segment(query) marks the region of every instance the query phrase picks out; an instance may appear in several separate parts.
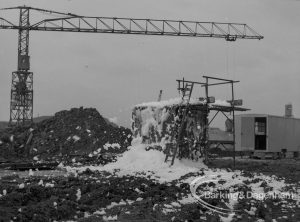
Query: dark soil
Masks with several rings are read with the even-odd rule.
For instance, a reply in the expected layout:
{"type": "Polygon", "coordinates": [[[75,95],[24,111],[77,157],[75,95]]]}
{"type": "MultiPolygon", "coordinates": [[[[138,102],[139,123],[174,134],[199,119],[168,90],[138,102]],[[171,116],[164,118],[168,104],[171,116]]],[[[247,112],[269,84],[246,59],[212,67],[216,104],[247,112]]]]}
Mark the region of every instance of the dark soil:
{"type": "Polygon", "coordinates": [[[131,130],[123,127],[119,127],[106,121],[95,108],[80,108],[74,108],[68,111],[61,111],[57,113],[52,117],[37,123],[24,127],[19,127],[3,130],[0,134],[2,145],[0,145],[0,157],[3,160],[18,161],[28,159],[32,160],[33,156],[35,161],[44,160],[59,160],[63,159],[70,162],[74,157],[78,157],[77,163],[80,159],[84,162],[98,162],[97,159],[108,159],[106,155],[113,155],[123,153],[131,143],[131,130]],[[107,143],[115,145],[102,148],[107,143]],[[29,139],[32,132],[32,140],[29,139]]]}
{"type": "Polygon", "coordinates": [[[213,159],[208,165],[212,168],[217,168],[242,170],[246,172],[253,173],[262,173],[266,175],[270,175],[270,176],[274,175],[280,178],[284,178],[287,182],[292,183],[300,183],[300,160],[289,159],[275,160],[264,160],[242,159],[237,159],[236,162],[235,168],[234,168],[232,159],[213,159]]]}
{"type": "MultiPolygon", "coordinates": [[[[151,179],[131,176],[118,177],[108,173],[95,173],[88,171],[76,177],[59,177],[53,178],[33,177],[25,179],[9,177],[2,178],[0,185],[0,190],[6,190],[7,194],[0,198],[0,221],[52,221],[56,220],[97,221],[103,221],[103,216],[96,213],[105,208],[106,217],[117,215],[118,221],[170,221],[172,217],[178,221],[199,221],[194,219],[199,218],[201,207],[195,204],[186,205],[167,215],[163,213],[164,204],[169,204],[186,195],[190,191],[182,186],[178,186],[174,183],[169,183],[161,184],[151,179]],[[113,203],[118,203],[123,201],[127,203],[120,206],[107,207],[113,203]],[[26,184],[24,188],[20,189],[18,185],[22,183],[26,184]],[[46,183],[53,184],[53,187],[47,187],[46,183]],[[80,189],[80,199],[76,194],[80,189]],[[43,185],[37,184],[43,179],[43,185]],[[87,218],[86,215],[92,215],[87,218]]],[[[202,208],[204,216],[206,210],[202,208]]]]}
{"type": "MultiPolygon", "coordinates": [[[[110,217],[122,221],[220,221],[220,215],[207,210],[198,203],[180,205],[178,201],[190,193],[189,184],[182,182],[186,177],[183,177],[179,180],[162,184],[152,179],[139,177],[129,176],[118,177],[114,174],[106,172],[92,172],[88,170],[76,176],[62,177],[38,177],[20,178],[17,176],[7,176],[2,178],[0,182],[0,193],[6,190],[7,195],[0,197],[0,221],[63,221],[67,220],[80,221],[104,221],[110,217]],[[178,204],[173,206],[171,211],[167,212],[173,202],[178,204]],[[24,183],[24,188],[19,186],[24,183]]],[[[283,221],[298,222],[300,218],[300,209],[289,208],[289,204],[296,205],[292,199],[285,202],[273,200],[260,201],[253,199],[240,199],[235,207],[238,212],[233,218],[232,222],[256,221],[260,219],[267,221],[274,219],[279,222],[283,221]],[[251,206],[257,209],[253,215],[246,212],[251,210],[251,206]]],[[[224,203],[219,199],[207,199],[206,201],[214,206],[225,207],[224,203]]],[[[245,185],[237,189],[247,191],[249,188],[245,185]]],[[[201,175],[200,171],[197,175],[201,175]]]]}

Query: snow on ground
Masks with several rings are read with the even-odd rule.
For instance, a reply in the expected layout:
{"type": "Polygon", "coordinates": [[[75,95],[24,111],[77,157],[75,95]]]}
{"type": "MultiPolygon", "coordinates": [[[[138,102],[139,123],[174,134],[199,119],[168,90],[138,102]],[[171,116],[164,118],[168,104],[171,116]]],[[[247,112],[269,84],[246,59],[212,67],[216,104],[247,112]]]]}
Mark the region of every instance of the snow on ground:
{"type": "MultiPolygon", "coordinates": [[[[241,186],[246,186],[251,189],[250,197],[259,200],[266,198],[266,194],[280,194],[284,187],[288,185],[283,179],[280,179],[275,176],[268,176],[261,174],[248,175],[241,171],[234,171],[222,169],[210,169],[200,161],[196,162],[193,162],[189,160],[180,160],[176,159],[174,165],[170,167],[169,164],[164,162],[165,156],[162,152],[155,150],[150,150],[146,151],[146,144],[141,144],[141,140],[135,139],[128,151],[127,151],[114,162],[103,166],[87,166],[75,168],[66,167],[67,171],[72,172],[83,172],[88,168],[93,171],[106,171],[117,174],[119,176],[127,175],[144,176],[148,176],[162,183],[177,180],[181,177],[189,173],[195,173],[190,176],[178,182],[178,185],[185,183],[191,184],[192,181],[198,178],[197,173],[203,176],[204,180],[214,180],[219,189],[228,189],[234,198],[230,198],[228,205],[229,208],[233,209],[234,205],[238,202],[238,188],[241,186]],[[267,187],[269,191],[265,192],[264,187],[267,187]],[[218,182],[222,180],[222,184],[218,182]]],[[[197,199],[191,194],[178,200],[179,204],[187,204],[197,202],[197,199]]],[[[230,221],[231,214],[227,217],[223,217],[222,221],[230,221]]],[[[295,196],[300,197],[300,191],[295,190],[295,196]]]]}
{"type": "Polygon", "coordinates": [[[80,138],[80,137],[76,135],[75,135],[72,137],[75,142],[76,142],[81,139],[80,138]]]}
{"type": "Polygon", "coordinates": [[[146,151],[145,149],[145,145],[139,144],[141,145],[134,146],[120,158],[117,162],[109,164],[103,167],[103,171],[104,170],[111,172],[117,169],[121,169],[118,173],[119,175],[134,174],[137,172],[145,172],[146,174],[155,176],[155,180],[156,179],[162,182],[172,181],[190,172],[195,172],[199,169],[184,165],[184,164],[177,160],[172,167],[168,166],[171,164],[164,162],[165,156],[163,153],[156,150],[152,150],[146,151]]]}
{"type": "MultiPolygon", "coordinates": [[[[202,161],[194,162],[187,160],[181,160],[175,159],[174,165],[170,167],[170,163],[165,163],[165,153],[155,150],[145,150],[146,145],[141,143],[141,139],[135,139],[132,146],[120,157],[116,161],[103,166],[85,166],[76,168],[72,167],[66,167],[67,170],[71,172],[83,172],[88,168],[93,171],[101,171],[116,172],[118,176],[129,175],[149,176],[161,182],[169,182],[177,179],[189,173],[203,171],[204,175],[207,179],[225,180],[222,184],[223,189],[229,188],[237,184],[242,185],[246,183],[251,188],[254,193],[263,193],[263,182],[267,184],[267,186],[272,188],[271,192],[280,192],[281,189],[287,185],[284,180],[281,180],[274,176],[271,177],[266,175],[256,174],[252,177],[244,175],[242,171],[229,171],[222,169],[209,169],[202,161]]],[[[198,176],[190,176],[190,177],[179,183],[191,183],[198,176]]]]}
{"type": "MultiPolygon", "coordinates": [[[[86,166],[77,168],[67,167],[66,168],[68,171],[73,172],[77,171],[80,172],[84,171],[88,168],[93,171],[104,171],[113,172],[118,170],[117,174],[120,176],[125,175],[135,175],[142,172],[161,182],[166,182],[171,181],[177,179],[186,174],[192,172],[198,172],[199,168],[189,166],[183,162],[176,159],[174,165],[170,167],[170,163],[164,163],[165,156],[162,152],[155,150],[145,151],[146,146],[145,144],[141,144],[139,139],[136,139],[131,147],[129,147],[129,150],[123,154],[123,156],[119,157],[117,161],[103,166],[86,166]]],[[[200,168],[204,168],[206,166],[201,163],[200,168]]]]}

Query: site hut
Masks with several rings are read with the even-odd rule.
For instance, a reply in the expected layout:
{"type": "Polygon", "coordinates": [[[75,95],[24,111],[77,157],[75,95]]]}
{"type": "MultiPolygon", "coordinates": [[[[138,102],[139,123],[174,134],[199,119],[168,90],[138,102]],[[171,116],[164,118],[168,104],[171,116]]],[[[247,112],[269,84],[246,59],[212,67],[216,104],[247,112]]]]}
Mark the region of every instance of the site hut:
{"type": "Polygon", "coordinates": [[[252,155],[259,158],[273,158],[273,159],[282,157],[299,158],[300,146],[300,119],[292,117],[291,106],[289,103],[286,107],[286,111],[285,116],[277,116],[265,114],[244,114],[235,116],[236,150],[239,151],[251,151],[252,155]]]}

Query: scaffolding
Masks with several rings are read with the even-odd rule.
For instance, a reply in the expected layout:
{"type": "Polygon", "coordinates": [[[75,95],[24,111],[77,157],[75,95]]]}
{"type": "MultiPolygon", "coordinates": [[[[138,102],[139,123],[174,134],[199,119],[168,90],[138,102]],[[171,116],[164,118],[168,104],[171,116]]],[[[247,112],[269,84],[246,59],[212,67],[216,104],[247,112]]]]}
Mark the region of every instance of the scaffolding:
{"type": "MultiPolygon", "coordinates": [[[[200,104],[190,106],[186,106],[186,109],[192,109],[201,111],[205,115],[204,121],[203,134],[199,136],[200,140],[200,149],[203,148],[204,154],[204,158],[205,162],[209,161],[208,151],[210,147],[214,144],[225,146],[227,144],[233,145],[233,163],[235,168],[235,111],[246,111],[250,109],[240,107],[242,104],[242,100],[236,100],[234,92],[234,84],[238,83],[239,81],[228,79],[219,78],[208,76],[203,76],[205,81],[203,82],[188,81],[183,78],[182,80],[176,80],[178,84],[178,91],[183,94],[187,84],[198,85],[205,88],[205,97],[199,99],[203,102],[200,104]],[[232,124],[232,131],[233,139],[230,141],[226,140],[222,141],[218,140],[211,140],[209,137],[209,128],[211,124],[219,113],[223,114],[232,124]],[[226,101],[231,105],[228,106],[215,104],[215,98],[209,94],[210,90],[209,91],[210,87],[215,86],[224,85],[228,83],[231,87],[231,99],[226,101]],[[214,112],[213,116],[209,121],[209,114],[214,112]],[[232,114],[232,119],[228,117],[228,113],[232,114]]],[[[178,138],[182,137],[178,134],[178,138]]]]}

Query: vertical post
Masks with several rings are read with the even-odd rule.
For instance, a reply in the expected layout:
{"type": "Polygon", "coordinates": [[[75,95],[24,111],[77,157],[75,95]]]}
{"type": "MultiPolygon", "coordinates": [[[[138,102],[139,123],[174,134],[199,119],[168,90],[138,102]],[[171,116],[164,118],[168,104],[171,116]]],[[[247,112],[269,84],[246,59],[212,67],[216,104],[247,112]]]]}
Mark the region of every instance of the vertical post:
{"type": "Polygon", "coordinates": [[[162,91],[164,90],[160,90],[158,98],[158,102],[160,102],[162,97],[162,91]]]}
{"type": "Polygon", "coordinates": [[[29,72],[30,68],[29,45],[29,29],[30,25],[29,18],[29,13],[30,9],[27,7],[21,7],[20,10],[18,44],[18,70],[12,73],[11,97],[10,104],[10,118],[9,125],[23,125],[27,123],[32,122],[33,116],[33,73],[29,72]]]}
{"type": "Polygon", "coordinates": [[[235,113],[234,106],[235,108],[234,103],[234,90],[233,81],[231,82],[232,98],[232,104],[231,102],[232,110],[233,118],[232,120],[233,130],[232,134],[233,132],[233,166],[235,170],[236,161],[235,163],[235,143],[236,145],[235,136],[235,113]]]}
{"type": "Polygon", "coordinates": [[[205,110],[205,123],[203,135],[204,136],[203,139],[204,149],[205,159],[205,163],[209,162],[208,161],[208,148],[209,144],[208,139],[208,113],[209,115],[208,100],[209,96],[208,95],[208,78],[206,77],[205,94],[206,99],[205,110]]]}
{"type": "Polygon", "coordinates": [[[182,82],[181,96],[183,97],[184,93],[185,83],[184,76],[182,82]]]}

